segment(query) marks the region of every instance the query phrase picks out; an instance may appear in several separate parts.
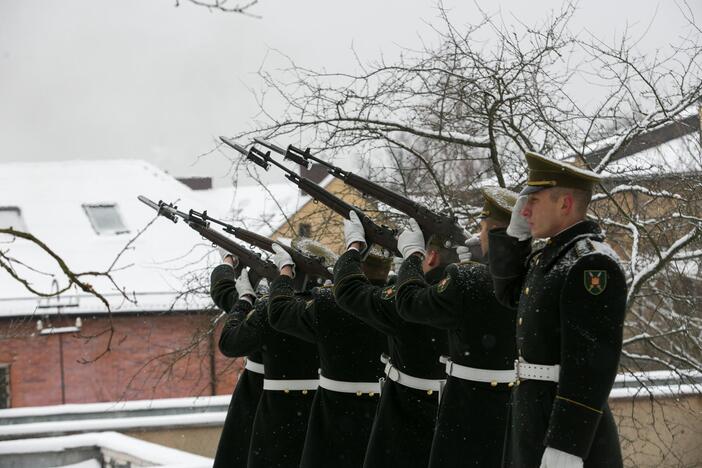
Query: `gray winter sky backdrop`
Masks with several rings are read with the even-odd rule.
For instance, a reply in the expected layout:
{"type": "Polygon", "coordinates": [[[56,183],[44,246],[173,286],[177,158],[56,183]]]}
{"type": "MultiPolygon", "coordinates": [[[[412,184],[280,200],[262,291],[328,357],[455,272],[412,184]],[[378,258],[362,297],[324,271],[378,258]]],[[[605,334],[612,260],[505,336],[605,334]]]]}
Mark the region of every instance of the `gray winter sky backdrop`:
{"type": "MultiPolygon", "coordinates": [[[[173,0],[0,0],[0,162],[84,159],[138,158],[148,160],[176,175],[214,175],[216,185],[227,184],[227,161],[217,153],[197,161],[197,156],[213,148],[216,135],[234,133],[246,127],[258,108],[248,89],[261,87],[255,73],[262,64],[273,70],[277,64],[268,52],[275,48],[306,67],[336,71],[355,70],[354,50],[366,62],[384,55],[388,60],[398,55],[402,47],[419,47],[421,37],[430,42],[436,38],[427,23],[439,24],[433,0],[262,0],[252,9],[261,19],[209,11],[183,0],[177,9],[173,0]]],[[[575,29],[586,29],[609,43],[627,28],[636,35],[649,31],[637,48],[649,53],[673,39],[685,22],[673,0],[583,0],[572,24],[575,29]]],[[[479,2],[489,13],[501,10],[506,22],[519,20],[535,24],[563,3],[559,0],[506,0],[479,2]]],[[[463,0],[445,0],[454,24],[468,24],[479,19],[475,2],[463,0]]],[[[699,22],[702,18],[702,0],[688,0],[699,22]]]]}

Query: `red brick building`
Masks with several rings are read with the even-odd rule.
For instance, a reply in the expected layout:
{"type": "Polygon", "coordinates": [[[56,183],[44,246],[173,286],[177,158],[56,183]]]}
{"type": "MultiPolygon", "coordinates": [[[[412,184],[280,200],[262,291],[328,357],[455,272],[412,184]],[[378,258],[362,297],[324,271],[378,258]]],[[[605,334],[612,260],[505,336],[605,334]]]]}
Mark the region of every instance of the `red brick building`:
{"type": "MultiPolygon", "coordinates": [[[[208,294],[209,271],[220,262],[212,247],[184,225],[175,226],[161,217],[139,234],[154,218],[155,212],[136,200],[142,194],[156,200],[178,200],[181,208],[208,209],[212,215],[232,219],[264,234],[270,234],[270,221],[281,214],[269,195],[256,186],[196,191],[153,166],[141,161],[75,161],[60,163],[0,163],[0,227],[14,227],[34,234],[62,257],[74,272],[105,271],[118,257],[111,274],[120,291],[104,277],[83,277],[109,300],[112,314],[95,298],[72,287],[57,298],[42,299],[31,293],[4,271],[0,269],[0,408],[227,394],[234,388],[240,363],[223,357],[217,349],[219,311],[214,308],[208,294]],[[270,213],[267,224],[255,224],[261,213],[270,213]]],[[[0,248],[18,261],[12,266],[39,291],[54,291],[67,283],[54,261],[34,245],[20,240],[0,239],[0,248]]],[[[305,200],[291,184],[267,186],[279,202],[292,210],[305,200]]]]}

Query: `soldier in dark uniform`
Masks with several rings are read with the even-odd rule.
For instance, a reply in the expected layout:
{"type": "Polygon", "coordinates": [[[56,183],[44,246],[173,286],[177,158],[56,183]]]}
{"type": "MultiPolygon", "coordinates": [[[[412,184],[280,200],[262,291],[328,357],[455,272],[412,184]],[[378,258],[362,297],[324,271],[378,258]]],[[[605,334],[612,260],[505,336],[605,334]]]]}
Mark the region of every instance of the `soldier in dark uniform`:
{"type": "MultiPolygon", "coordinates": [[[[318,383],[317,378],[318,356],[315,346],[291,336],[274,331],[268,322],[266,297],[255,298],[254,291],[250,283],[247,270],[243,270],[235,285],[239,298],[235,308],[245,313],[245,318],[230,316],[224,326],[219,342],[220,351],[228,357],[241,356],[260,348],[264,367],[263,391],[254,418],[251,434],[247,467],[252,468],[281,467],[298,468],[312,400],[318,383]]],[[[220,280],[217,287],[230,289],[234,281],[233,277],[220,280]]]]}
{"type": "MultiPolygon", "coordinates": [[[[365,248],[364,230],[355,212],[350,212],[350,220],[345,221],[346,244],[350,248],[337,261],[334,272],[334,295],[338,304],[345,310],[387,336],[389,355],[383,357],[386,367],[381,397],[373,425],[364,463],[364,468],[387,467],[427,467],[438,407],[439,395],[444,377],[444,370],[438,359],[447,349],[447,334],[442,330],[407,322],[399,317],[395,303],[395,290],[393,286],[384,287],[390,260],[370,254],[362,263],[360,251],[365,248]]],[[[429,242],[426,268],[428,281],[435,283],[441,278],[445,266],[456,259],[455,250],[442,247],[443,242],[436,238],[429,242]]]]}
{"type": "Polygon", "coordinates": [[[306,297],[293,294],[292,281],[294,264],[287,253],[278,248],[274,259],[281,271],[281,276],[272,282],[269,309],[269,320],[274,328],[317,344],[321,363],[320,384],[313,403],[300,468],[358,468],[362,466],[372,422],[378,401],[380,389],[379,381],[383,368],[378,357],[385,349],[386,341],[383,335],[344,311],[336,304],[330,287],[316,288],[306,297]]]}
{"type": "MultiPolygon", "coordinates": [[[[263,391],[263,362],[260,349],[251,349],[246,358],[246,367],[240,375],[231,398],[215,457],[213,468],[246,467],[247,463],[252,425],[260,397],[263,391]]],[[[229,253],[223,253],[223,264],[218,266],[212,271],[210,287],[211,296],[216,306],[228,314],[227,320],[238,321],[243,321],[247,311],[238,301],[238,297],[234,283],[234,271],[235,261],[229,253]]]]}
{"type": "MultiPolygon", "coordinates": [[[[490,275],[486,265],[472,261],[449,265],[442,280],[433,286],[422,271],[422,252],[408,256],[401,267],[398,277],[397,304],[400,316],[409,321],[429,325],[448,332],[449,356],[445,359],[448,378],[442,396],[429,464],[430,468],[463,466],[498,467],[502,460],[503,441],[507,423],[507,410],[510,392],[515,380],[514,361],[516,354],[514,313],[496,300],[490,275]]],[[[487,234],[490,227],[507,226],[516,195],[509,190],[493,187],[482,190],[484,201],[480,236],[483,258],[487,258],[487,234]]],[[[409,234],[421,237],[421,230],[409,234]]],[[[403,233],[399,241],[398,246],[407,234],[403,233]]]]}
{"type": "Polygon", "coordinates": [[[607,245],[598,225],[586,217],[593,186],[600,179],[597,174],[533,153],[526,153],[529,172],[527,185],[518,200],[508,229],[490,232],[491,269],[497,296],[504,304],[517,308],[518,386],[512,391],[511,426],[506,438],[505,467],[622,467],[622,461],[617,429],[607,402],[617,371],[621,348],[627,289],[625,277],[616,254],[607,245]],[[548,240],[544,247],[531,252],[530,237],[548,240]]]}

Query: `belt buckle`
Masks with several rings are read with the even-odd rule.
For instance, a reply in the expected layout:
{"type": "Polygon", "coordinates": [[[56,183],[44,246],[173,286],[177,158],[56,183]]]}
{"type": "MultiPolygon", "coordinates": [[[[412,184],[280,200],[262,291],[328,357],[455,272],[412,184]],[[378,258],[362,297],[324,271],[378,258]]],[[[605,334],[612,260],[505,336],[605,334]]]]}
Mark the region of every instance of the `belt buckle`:
{"type": "Polygon", "coordinates": [[[401,379],[400,371],[394,366],[390,365],[386,373],[387,377],[396,382],[399,382],[401,379]]]}

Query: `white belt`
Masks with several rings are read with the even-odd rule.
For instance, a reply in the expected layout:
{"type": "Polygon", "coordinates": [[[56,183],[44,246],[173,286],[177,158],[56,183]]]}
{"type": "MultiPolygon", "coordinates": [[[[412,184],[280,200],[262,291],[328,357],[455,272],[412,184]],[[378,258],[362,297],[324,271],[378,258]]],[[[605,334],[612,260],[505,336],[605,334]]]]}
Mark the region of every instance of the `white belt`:
{"type": "Polygon", "coordinates": [[[261,374],[264,374],[264,365],[246,358],[245,363],[245,369],[249,370],[249,371],[261,374]]]}
{"type": "Polygon", "coordinates": [[[358,382],[340,381],[327,378],[320,374],[319,381],[319,387],[333,391],[345,393],[354,393],[360,396],[362,393],[367,393],[371,396],[380,393],[380,382],[358,382]]]}
{"type": "Polygon", "coordinates": [[[517,379],[517,374],[514,369],[506,370],[498,370],[474,368],[457,364],[452,361],[448,356],[441,356],[440,362],[446,364],[446,371],[447,375],[470,381],[489,383],[494,386],[500,383],[514,383],[517,379]]]}
{"type": "Polygon", "coordinates": [[[516,375],[518,379],[548,381],[557,383],[559,381],[560,365],[541,365],[528,363],[521,359],[517,359],[515,362],[516,375]]]}
{"type": "Polygon", "coordinates": [[[382,354],[381,361],[386,364],[385,369],[385,374],[389,379],[402,385],[411,388],[424,391],[431,395],[435,391],[439,392],[446,380],[441,379],[427,379],[415,377],[402,372],[394,366],[392,364],[388,356],[382,354]]]}
{"type": "Polygon", "coordinates": [[[317,389],[319,382],[317,379],[298,380],[282,380],[264,379],[263,384],[263,389],[266,390],[282,391],[286,392],[293,391],[303,391],[303,393],[317,389]]]}

